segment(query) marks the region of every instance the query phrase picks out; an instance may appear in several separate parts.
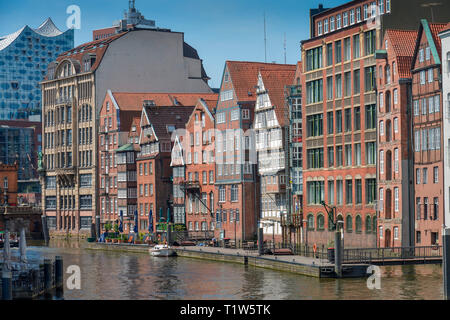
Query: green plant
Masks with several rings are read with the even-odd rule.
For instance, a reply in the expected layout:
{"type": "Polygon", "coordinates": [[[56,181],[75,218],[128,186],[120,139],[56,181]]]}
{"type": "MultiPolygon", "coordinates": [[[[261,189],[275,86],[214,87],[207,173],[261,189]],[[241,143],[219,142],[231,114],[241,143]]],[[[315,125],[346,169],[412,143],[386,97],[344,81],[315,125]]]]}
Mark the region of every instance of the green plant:
{"type": "Polygon", "coordinates": [[[182,224],[176,224],[178,225],[174,225],[174,231],[184,231],[186,230],[186,226],[182,224]]]}
{"type": "Polygon", "coordinates": [[[116,224],[114,224],[114,232],[118,233],[119,231],[119,226],[116,224]]]}
{"type": "Polygon", "coordinates": [[[106,232],[109,232],[112,228],[112,226],[110,222],[109,222],[105,224],[104,227],[106,232]]]}
{"type": "Polygon", "coordinates": [[[334,248],[334,240],[329,240],[327,246],[329,248],[334,248]]]}

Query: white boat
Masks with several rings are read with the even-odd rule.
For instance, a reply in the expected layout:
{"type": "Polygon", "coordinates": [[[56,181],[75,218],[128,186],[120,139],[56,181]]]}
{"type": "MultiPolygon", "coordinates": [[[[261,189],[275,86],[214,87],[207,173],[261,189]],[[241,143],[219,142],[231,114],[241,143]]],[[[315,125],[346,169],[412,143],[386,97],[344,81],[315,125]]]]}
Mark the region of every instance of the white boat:
{"type": "Polygon", "coordinates": [[[153,256],[165,257],[176,256],[176,252],[170,246],[166,245],[157,245],[154,247],[149,249],[150,254],[153,256]]]}

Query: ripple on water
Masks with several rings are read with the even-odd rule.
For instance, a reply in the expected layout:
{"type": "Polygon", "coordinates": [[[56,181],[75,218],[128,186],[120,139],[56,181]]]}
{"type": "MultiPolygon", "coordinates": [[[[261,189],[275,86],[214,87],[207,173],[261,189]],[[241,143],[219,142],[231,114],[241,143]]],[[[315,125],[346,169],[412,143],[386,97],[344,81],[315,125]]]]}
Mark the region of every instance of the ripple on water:
{"type": "MultiPolygon", "coordinates": [[[[28,253],[29,257],[37,260],[44,257],[64,256],[64,267],[74,264],[81,266],[82,290],[65,290],[65,299],[72,300],[84,299],[91,300],[131,299],[135,300],[152,299],[185,299],[200,300],[204,299],[251,300],[278,299],[287,300],[336,299],[358,300],[363,299],[385,300],[408,299],[443,299],[441,265],[395,266],[382,267],[381,290],[369,290],[365,279],[320,279],[227,263],[213,262],[181,258],[157,258],[144,254],[109,252],[85,250],[82,243],[59,241],[52,241],[49,247],[30,247],[28,253]]],[[[13,249],[13,255],[18,255],[18,251],[13,249]]]]}

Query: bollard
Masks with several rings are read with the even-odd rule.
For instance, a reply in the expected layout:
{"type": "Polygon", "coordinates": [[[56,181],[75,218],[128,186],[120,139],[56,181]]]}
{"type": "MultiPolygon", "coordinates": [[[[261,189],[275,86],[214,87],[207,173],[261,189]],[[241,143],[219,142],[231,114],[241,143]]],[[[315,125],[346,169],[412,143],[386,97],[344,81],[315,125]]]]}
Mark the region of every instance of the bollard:
{"type": "Polygon", "coordinates": [[[263,232],[263,228],[259,228],[258,231],[258,253],[259,255],[263,255],[264,253],[263,243],[264,239],[263,232]]]}
{"type": "Polygon", "coordinates": [[[55,284],[56,288],[62,288],[63,286],[63,260],[61,256],[56,256],[55,259],[55,271],[54,269],[55,277],[55,284]]]}
{"type": "Polygon", "coordinates": [[[248,258],[246,255],[244,258],[244,265],[247,266],[248,266],[248,258]]]}
{"type": "Polygon", "coordinates": [[[12,300],[13,297],[12,292],[12,272],[10,271],[3,270],[2,273],[2,300],[12,300]]]}
{"type": "Polygon", "coordinates": [[[444,300],[450,300],[450,260],[449,262],[450,256],[450,229],[448,228],[444,228],[443,235],[443,265],[442,263],[443,270],[444,292],[444,300]]]}
{"type": "Polygon", "coordinates": [[[335,272],[338,278],[342,278],[342,249],[341,232],[336,230],[335,235],[335,253],[334,251],[335,257],[335,272]]]}
{"type": "Polygon", "coordinates": [[[51,290],[52,286],[52,261],[49,259],[44,259],[44,292],[46,293],[51,290]]]}
{"type": "Polygon", "coordinates": [[[42,215],[41,217],[42,225],[43,234],[45,243],[48,244],[49,240],[49,234],[47,221],[47,217],[46,215],[42,215]]]}

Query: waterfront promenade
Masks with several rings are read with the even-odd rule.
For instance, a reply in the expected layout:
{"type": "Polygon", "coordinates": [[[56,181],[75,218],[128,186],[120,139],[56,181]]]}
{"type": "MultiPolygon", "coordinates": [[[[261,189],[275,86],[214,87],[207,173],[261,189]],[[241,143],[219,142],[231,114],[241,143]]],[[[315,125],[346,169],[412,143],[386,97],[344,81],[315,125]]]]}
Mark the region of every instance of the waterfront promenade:
{"type": "MultiPolygon", "coordinates": [[[[334,264],[330,263],[324,259],[313,258],[294,255],[284,256],[263,255],[263,256],[258,255],[257,251],[252,250],[211,247],[194,246],[186,247],[181,246],[174,248],[178,256],[184,258],[198,259],[234,263],[261,268],[269,269],[277,271],[288,272],[306,276],[321,278],[335,278],[334,264]]],[[[89,243],[87,249],[91,250],[98,250],[135,252],[148,254],[149,245],[114,244],[108,243],[89,243]]],[[[366,264],[343,265],[343,278],[361,278],[367,276],[366,272],[368,267],[366,264]]]]}

